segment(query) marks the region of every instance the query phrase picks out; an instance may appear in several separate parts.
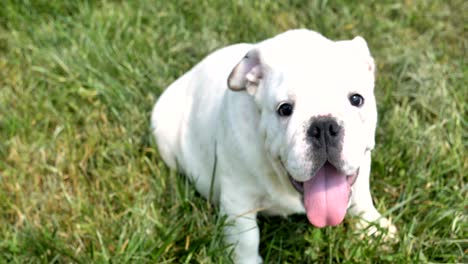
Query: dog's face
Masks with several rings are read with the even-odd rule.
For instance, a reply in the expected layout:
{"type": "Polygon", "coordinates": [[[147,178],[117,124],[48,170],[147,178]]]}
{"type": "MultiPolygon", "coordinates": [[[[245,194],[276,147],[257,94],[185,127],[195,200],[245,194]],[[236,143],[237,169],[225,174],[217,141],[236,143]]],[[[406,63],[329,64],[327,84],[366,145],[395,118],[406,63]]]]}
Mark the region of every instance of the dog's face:
{"type": "Polygon", "coordinates": [[[260,43],[258,49],[251,50],[234,70],[229,79],[229,85],[231,89],[241,88],[253,95],[261,114],[260,129],[265,139],[265,146],[270,155],[279,161],[296,189],[304,194],[304,203],[310,223],[320,227],[339,224],[343,219],[346,212],[351,186],[356,178],[365,153],[374,147],[374,135],[377,117],[375,99],[373,94],[374,80],[374,64],[364,39],[358,37],[350,41],[333,42],[315,33],[305,32],[296,32],[279,40],[274,38],[268,42],[260,43]]]}

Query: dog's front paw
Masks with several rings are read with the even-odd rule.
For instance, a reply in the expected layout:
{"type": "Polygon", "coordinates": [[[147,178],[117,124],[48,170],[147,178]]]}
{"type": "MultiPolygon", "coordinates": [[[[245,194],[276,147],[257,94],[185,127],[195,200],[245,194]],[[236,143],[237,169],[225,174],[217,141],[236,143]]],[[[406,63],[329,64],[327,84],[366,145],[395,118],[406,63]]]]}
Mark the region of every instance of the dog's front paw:
{"type": "Polygon", "coordinates": [[[361,220],[358,224],[358,228],[364,231],[361,235],[362,240],[364,236],[375,237],[379,237],[381,236],[384,242],[388,242],[393,243],[398,241],[397,230],[396,226],[392,223],[391,219],[388,219],[384,217],[381,217],[373,223],[365,220],[361,220]]]}
{"type": "Polygon", "coordinates": [[[247,257],[245,256],[239,257],[233,262],[236,264],[262,264],[263,262],[261,256],[257,255],[257,257],[247,257]]]}
{"type": "Polygon", "coordinates": [[[378,220],[379,224],[379,228],[375,228],[378,229],[371,234],[371,235],[378,236],[382,236],[384,241],[387,242],[397,242],[398,240],[397,233],[397,229],[395,225],[393,224],[391,219],[388,219],[384,217],[382,217],[378,220]]]}
{"type": "Polygon", "coordinates": [[[383,218],[382,217],[379,221],[379,225],[383,231],[384,241],[392,242],[396,242],[397,240],[397,230],[396,226],[392,223],[391,219],[383,218]]]}

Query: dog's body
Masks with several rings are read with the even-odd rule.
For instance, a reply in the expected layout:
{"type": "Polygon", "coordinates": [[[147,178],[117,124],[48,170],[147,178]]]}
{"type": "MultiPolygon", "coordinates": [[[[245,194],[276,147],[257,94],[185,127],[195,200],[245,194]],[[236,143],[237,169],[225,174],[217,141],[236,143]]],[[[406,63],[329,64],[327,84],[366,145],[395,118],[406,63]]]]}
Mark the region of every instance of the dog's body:
{"type": "Polygon", "coordinates": [[[370,153],[374,146],[374,136],[377,117],[373,93],[374,79],[374,64],[364,40],[358,37],[350,41],[334,42],[312,31],[304,30],[293,30],[256,44],[238,44],[224,48],[213,53],[176,81],[162,94],[154,108],[152,116],[152,126],[161,156],[170,168],[180,170],[188,176],[202,195],[219,204],[222,212],[234,223],[226,229],[227,242],[235,244],[235,258],[237,263],[256,263],[262,261],[258,254],[259,234],[256,218],[258,212],[285,216],[294,213],[305,213],[312,224],[319,227],[339,224],[347,211],[354,215],[361,215],[364,224],[380,218],[380,225],[395,231],[393,226],[377,212],[372,202],[369,187],[370,153]]]}

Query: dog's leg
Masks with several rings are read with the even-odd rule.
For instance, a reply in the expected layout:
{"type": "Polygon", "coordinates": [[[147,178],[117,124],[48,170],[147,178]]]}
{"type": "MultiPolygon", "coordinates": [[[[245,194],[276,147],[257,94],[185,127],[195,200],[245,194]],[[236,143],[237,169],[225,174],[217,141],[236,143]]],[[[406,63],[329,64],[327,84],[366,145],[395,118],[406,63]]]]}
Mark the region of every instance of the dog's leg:
{"type": "MultiPolygon", "coordinates": [[[[392,224],[390,220],[384,217],[378,212],[373,203],[370,190],[370,183],[369,185],[371,161],[370,151],[365,155],[365,160],[360,168],[359,174],[353,186],[353,192],[352,192],[350,204],[348,212],[352,215],[362,217],[357,228],[366,229],[373,222],[378,223],[381,228],[388,231],[385,237],[387,239],[393,239],[396,234],[396,227],[392,224]]],[[[370,235],[378,234],[378,229],[374,226],[367,229],[367,234],[370,235]]]]}
{"type": "Polygon", "coordinates": [[[225,228],[225,239],[228,244],[232,244],[234,247],[234,262],[240,264],[255,264],[262,263],[262,260],[259,254],[259,229],[257,223],[257,211],[251,200],[236,192],[236,194],[222,193],[220,201],[221,208],[221,212],[227,216],[228,220],[227,226],[225,228]],[[240,200],[239,197],[243,197],[240,200]]]}

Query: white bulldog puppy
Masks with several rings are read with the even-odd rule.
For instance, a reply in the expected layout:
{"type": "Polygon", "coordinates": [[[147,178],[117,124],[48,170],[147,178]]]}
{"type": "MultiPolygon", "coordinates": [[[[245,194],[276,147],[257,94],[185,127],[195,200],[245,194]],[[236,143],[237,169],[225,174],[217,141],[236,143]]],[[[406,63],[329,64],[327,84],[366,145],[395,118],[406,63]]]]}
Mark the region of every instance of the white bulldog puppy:
{"type": "MultiPolygon", "coordinates": [[[[361,229],[367,227],[370,222],[379,221],[380,226],[389,229],[389,234],[395,233],[395,227],[377,211],[373,204],[369,186],[370,165],[377,119],[376,102],[374,96],[374,63],[364,38],[359,37],[343,41],[332,41],[313,31],[300,29],[288,31],[256,44],[236,44],[214,52],[168,87],[154,106],[151,119],[152,127],[161,156],[170,168],[179,170],[189,177],[201,194],[220,206],[221,211],[232,222],[225,229],[226,242],[234,244],[235,263],[260,263],[263,259],[259,255],[259,231],[256,219],[258,213],[284,216],[296,213],[305,213],[310,223],[316,227],[335,226],[342,222],[347,212],[362,217],[361,229]]],[[[375,232],[375,227],[368,232],[375,232]]]]}

